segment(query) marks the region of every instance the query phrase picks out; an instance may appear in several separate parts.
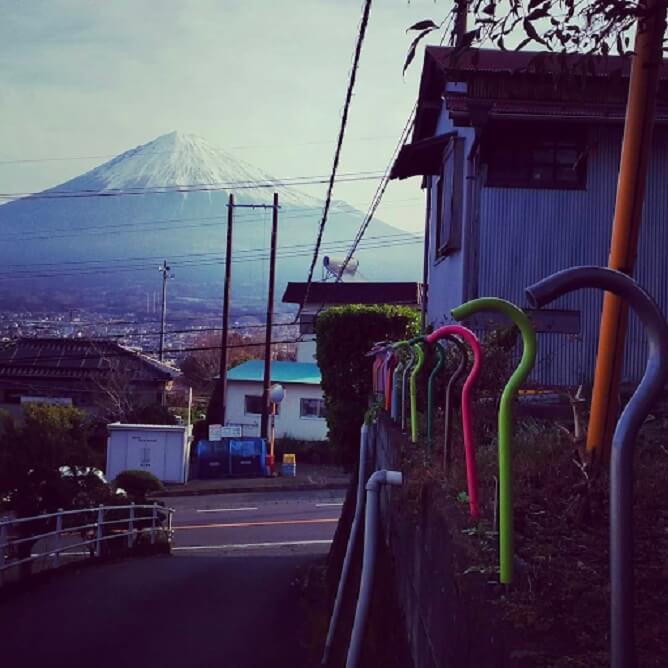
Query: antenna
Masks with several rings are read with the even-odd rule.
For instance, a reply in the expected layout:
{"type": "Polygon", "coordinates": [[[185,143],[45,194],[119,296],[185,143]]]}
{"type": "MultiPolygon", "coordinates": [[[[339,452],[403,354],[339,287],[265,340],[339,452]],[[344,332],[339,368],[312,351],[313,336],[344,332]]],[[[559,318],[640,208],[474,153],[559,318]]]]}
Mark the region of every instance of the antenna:
{"type": "Polygon", "coordinates": [[[345,258],[341,257],[335,257],[325,256],[323,259],[323,268],[325,275],[325,280],[330,277],[335,279],[338,277],[342,267],[345,267],[341,276],[341,280],[349,279],[347,280],[355,280],[359,265],[359,260],[352,258],[345,265],[345,258]]]}

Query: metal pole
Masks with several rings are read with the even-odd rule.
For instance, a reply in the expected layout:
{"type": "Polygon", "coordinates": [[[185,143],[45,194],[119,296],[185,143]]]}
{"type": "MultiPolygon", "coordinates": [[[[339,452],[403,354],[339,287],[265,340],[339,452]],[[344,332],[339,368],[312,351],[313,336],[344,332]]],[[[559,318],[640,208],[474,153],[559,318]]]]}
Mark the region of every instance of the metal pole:
{"type": "Polygon", "coordinates": [[[96,527],[96,539],[95,556],[100,558],[101,554],[101,546],[103,526],[103,507],[101,503],[98,508],[96,527]]]}
{"type": "Polygon", "coordinates": [[[129,518],[128,541],[128,547],[132,549],[134,541],[134,529],[135,507],[135,503],[133,502],[130,508],[129,518]]]}
{"type": "Polygon", "coordinates": [[[5,553],[7,542],[7,528],[8,524],[4,523],[0,527],[0,570],[5,564],[5,553]]]}
{"type": "Polygon", "coordinates": [[[162,279],[163,279],[162,290],[162,303],[161,320],[160,333],[159,356],[159,360],[163,361],[164,354],[165,332],[166,316],[167,304],[166,300],[167,286],[167,282],[169,275],[170,268],[165,259],[162,266],[158,270],[163,274],[162,279]]]}
{"type": "Polygon", "coordinates": [[[278,214],[278,193],[274,193],[273,199],[272,218],[272,228],[268,293],[267,308],[265,342],[264,379],[263,387],[262,406],[261,425],[260,436],[266,439],[268,434],[269,399],[271,368],[271,343],[273,318],[274,289],[277,240],[278,214]]]}
{"type": "Polygon", "coordinates": [[[223,304],[223,315],[220,362],[219,370],[221,389],[221,424],[225,425],[226,415],[227,383],[228,351],[229,315],[231,280],[232,247],[233,233],[234,201],[234,195],[230,193],[228,203],[227,228],[225,263],[225,274],[223,304]]]}
{"type": "Polygon", "coordinates": [[[60,563],[61,540],[62,524],[62,515],[63,509],[59,507],[58,512],[56,517],[55,538],[55,544],[54,557],[53,564],[54,568],[58,568],[60,563]]]}
{"type": "Polygon", "coordinates": [[[431,217],[431,181],[429,178],[426,190],[426,209],[424,239],[423,270],[422,292],[421,299],[421,330],[422,334],[426,334],[426,325],[428,310],[428,287],[429,275],[430,253],[430,227],[429,225],[431,217]]]}
{"type": "MultiPolygon", "coordinates": [[[[632,276],[634,270],[655,116],[657,86],[662,57],[662,42],[666,24],[666,0],[645,0],[638,3],[643,15],[639,18],[631,70],[614,217],[608,267],[632,276]]],[[[607,456],[619,407],[618,398],[628,317],[628,305],[616,295],[606,291],[603,303],[590,416],[587,434],[587,450],[600,448],[607,456]]]]}
{"type": "Polygon", "coordinates": [[[627,275],[607,268],[586,266],[568,269],[548,277],[526,289],[526,293],[531,304],[540,308],[561,296],[579,288],[598,288],[613,292],[632,306],[645,328],[649,348],[645,373],[619,419],[614,433],[610,466],[610,567],[611,589],[611,667],[626,668],[634,665],[634,588],[633,565],[633,455],[637,435],[645,419],[662,392],[668,377],[668,325],[661,311],[652,298],[627,275]]]}
{"type": "Polygon", "coordinates": [[[155,544],[155,533],[157,514],[157,502],[153,502],[152,512],[151,531],[150,538],[151,544],[155,544]]]}

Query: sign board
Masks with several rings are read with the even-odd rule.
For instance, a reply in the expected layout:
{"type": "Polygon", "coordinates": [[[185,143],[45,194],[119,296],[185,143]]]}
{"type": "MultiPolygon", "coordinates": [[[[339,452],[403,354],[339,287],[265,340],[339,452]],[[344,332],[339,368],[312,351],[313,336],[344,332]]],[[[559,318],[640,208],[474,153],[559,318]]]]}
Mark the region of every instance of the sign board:
{"type": "Polygon", "coordinates": [[[209,436],[208,441],[220,441],[223,437],[223,426],[219,424],[209,424],[209,436]]]}
{"type": "Polygon", "coordinates": [[[229,438],[242,438],[242,425],[227,425],[222,428],[222,437],[229,438]]]}
{"type": "Polygon", "coordinates": [[[296,464],[296,455],[291,453],[287,453],[283,454],[283,464],[296,464]]]}

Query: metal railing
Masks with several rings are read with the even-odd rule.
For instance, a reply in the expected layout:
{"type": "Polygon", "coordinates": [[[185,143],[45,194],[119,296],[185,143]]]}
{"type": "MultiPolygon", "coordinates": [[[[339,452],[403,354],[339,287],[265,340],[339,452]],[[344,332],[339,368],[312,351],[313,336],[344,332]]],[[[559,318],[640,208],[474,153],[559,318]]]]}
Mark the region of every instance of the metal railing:
{"type": "Polygon", "coordinates": [[[174,510],[155,503],[143,505],[133,504],[118,506],[100,506],[92,508],[66,510],[30,517],[0,519],[0,576],[10,569],[42,559],[49,562],[49,568],[57,568],[64,556],[81,556],[81,548],[87,548],[89,558],[104,556],[106,546],[126,540],[128,549],[133,548],[141,537],[148,535],[151,544],[155,544],[159,534],[166,536],[168,546],[173,537],[172,521],[174,510]],[[40,551],[34,550],[41,545],[40,551]]]}

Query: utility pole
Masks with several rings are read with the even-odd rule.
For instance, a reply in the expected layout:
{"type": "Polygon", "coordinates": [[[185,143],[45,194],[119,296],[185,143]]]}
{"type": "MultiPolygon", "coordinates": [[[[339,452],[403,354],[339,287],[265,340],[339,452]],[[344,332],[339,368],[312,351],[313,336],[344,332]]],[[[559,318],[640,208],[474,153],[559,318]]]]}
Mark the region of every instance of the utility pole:
{"type": "Polygon", "coordinates": [[[162,287],[162,305],[161,320],[160,333],[159,356],[159,360],[163,362],[164,354],[165,332],[167,305],[166,301],[167,291],[167,283],[168,279],[173,277],[170,273],[170,268],[167,264],[166,260],[164,260],[162,265],[157,268],[162,274],[162,278],[163,282],[162,287]]]}
{"type": "Polygon", "coordinates": [[[273,323],[274,289],[275,281],[275,272],[277,241],[278,215],[279,204],[278,203],[278,193],[274,193],[273,197],[272,216],[272,227],[268,292],[266,324],[265,343],[264,378],[261,423],[261,431],[260,436],[266,439],[268,435],[269,409],[269,397],[271,378],[271,346],[273,323]]]}
{"type": "Polygon", "coordinates": [[[228,202],[227,229],[225,264],[225,275],[223,305],[223,315],[220,364],[219,371],[221,387],[221,424],[225,426],[226,410],[227,384],[228,350],[229,316],[231,277],[232,249],[234,205],[234,195],[230,193],[228,202]]]}
{"type": "Polygon", "coordinates": [[[455,17],[455,21],[452,35],[451,36],[451,45],[456,46],[456,47],[461,45],[464,36],[467,31],[467,17],[469,2],[471,0],[456,0],[455,17]]]}

